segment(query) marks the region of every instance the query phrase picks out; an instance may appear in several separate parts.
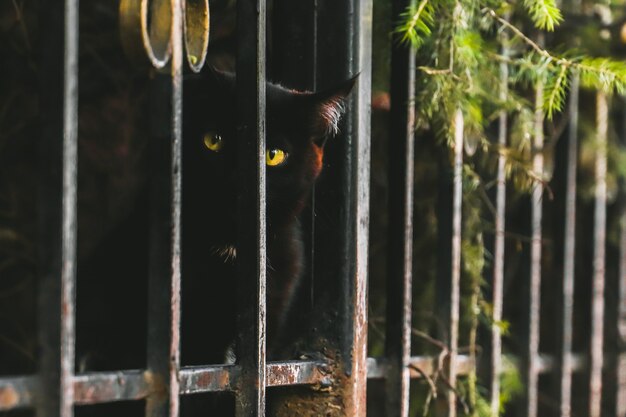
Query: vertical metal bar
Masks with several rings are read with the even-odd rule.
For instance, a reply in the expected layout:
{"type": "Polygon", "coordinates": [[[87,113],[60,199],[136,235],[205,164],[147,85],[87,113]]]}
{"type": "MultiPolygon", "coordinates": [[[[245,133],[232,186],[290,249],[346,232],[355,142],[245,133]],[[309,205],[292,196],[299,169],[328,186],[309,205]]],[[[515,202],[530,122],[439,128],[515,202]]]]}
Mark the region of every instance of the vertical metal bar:
{"type": "Polygon", "coordinates": [[[183,14],[184,0],[171,0],[172,10],[172,51],[171,66],[172,88],[172,130],[171,187],[172,191],[171,202],[172,229],[171,234],[171,246],[170,319],[170,330],[168,370],[168,377],[169,417],[179,417],[179,397],[180,385],[179,381],[180,363],[181,276],[181,221],[182,189],[182,125],[183,109],[182,105],[183,89],[182,77],[183,67],[183,14]]]}
{"type": "Polygon", "coordinates": [[[574,302],[575,266],[576,201],[577,188],[576,181],[578,136],[579,75],[575,74],[572,78],[570,93],[569,111],[570,117],[569,122],[566,185],[564,252],[564,260],[562,306],[562,333],[560,377],[560,417],[571,417],[572,365],[573,315],[574,302]]]}
{"type": "Polygon", "coordinates": [[[180,308],[181,272],[180,259],[182,143],[182,51],[183,0],[171,0],[172,26],[172,53],[169,76],[158,75],[154,86],[156,108],[151,117],[160,125],[150,146],[153,150],[152,154],[151,209],[150,251],[148,355],[148,371],[158,389],[146,399],[146,415],[152,417],[177,417],[179,413],[180,327],[180,308]]]}
{"type": "Polygon", "coordinates": [[[38,415],[71,417],[73,413],[73,388],[75,333],[75,306],[77,190],[77,120],[78,98],[78,0],[65,0],[64,5],[53,12],[54,6],[41,11],[47,21],[42,22],[43,32],[52,36],[42,38],[42,62],[48,70],[42,74],[41,112],[43,116],[42,125],[41,167],[42,177],[40,229],[41,233],[41,268],[42,274],[39,303],[40,311],[41,383],[37,405],[38,415]]]}
{"type": "Polygon", "coordinates": [[[354,245],[350,252],[353,265],[346,281],[346,294],[350,295],[350,308],[348,312],[348,321],[351,325],[344,344],[344,358],[351,358],[350,366],[346,370],[349,376],[349,385],[346,392],[346,415],[353,417],[366,417],[366,411],[368,299],[367,288],[369,230],[370,143],[371,84],[372,26],[373,0],[353,0],[355,19],[353,54],[353,64],[352,73],[361,72],[356,93],[354,111],[352,115],[354,147],[352,154],[352,165],[351,180],[353,184],[352,207],[350,211],[352,236],[349,236],[354,245]]]}
{"type": "Polygon", "coordinates": [[[462,214],[462,196],[464,121],[463,112],[459,109],[455,112],[454,127],[454,164],[453,195],[452,240],[452,264],[450,306],[450,318],[449,323],[450,329],[448,382],[453,389],[448,390],[448,417],[453,417],[457,416],[456,403],[456,396],[457,362],[459,330],[460,298],[461,256],[462,214]]]}
{"type": "Polygon", "coordinates": [[[246,30],[238,30],[237,73],[237,86],[239,117],[237,126],[240,146],[238,150],[239,178],[237,263],[238,275],[238,297],[239,305],[237,358],[242,370],[237,392],[236,409],[237,417],[265,415],[266,365],[266,214],[265,130],[266,72],[265,62],[266,40],[266,0],[239,0],[237,4],[237,26],[246,30]]]}
{"type": "MultiPolygon", "coordinates": [[[[494,325],[492,326],[491,343],[491,364],[490,387],[491,395],[490,404],[492,416],[498,416],[500,408],[500,375],[502,371],[502,347],[500,323],[502,320],[503,298],[505,235],[506,187],[506,156],[500,151],[498,158],[496,200],[495,234],[494,243],[494,259],[492,289],[493,317],[494,325]]],[[[500,67],[500,77],[499,98],[503,102],[507,99],[509,70],[507,62],[501,62],[500,67]]],[[[507,113],[504,109],[499,115],[498,124],[498,147],[505,148],[507,140],[507,113]]],[[[506,32],[502,32],[500,39],[502,46],[502,53],[506,56],[508,52],[507,48],[508,36],[506,32]]]]}
{"type": "MultiPolygon", "coordinates": [[[[414,156],[415,104],[415,48],[407,46],[401,43],[397,33],[392,40],[391,73],[391,102],[389,156],[389,231],[387,297],[386,355],[389,365],[386,381],[386,416],[408,417],[409,407],[410,371],[409,366],[411,351],[412,271],[413,216],[414,156]],[[397,155],[405,156],[398,160],[397,155]]],[[[396,24],[402,13],[416,1],[410,0],[394,0],[392,7],[392,24],[396,24]]]]}
{"type": "Polygon", "coordinates": [[[318,336],[315,343],[321,344],[337,358],[336,372],[337,389],[327,395],[334,397],[326,404],[341,403],[342,410],[331,412],[351,416],[366,416],[367,296],[367,263],[369,212],[370,113],[371,97],[371,48],[372,0],[339,2],[332,0],[318,0],[318,26],[325,29],[318,31],[317,79],[322,88],[334,85],[360,72],[358,83],[347,104],[347,111],[340,134],[326,145],[325,157],[326,169],[316,197],[316,206],[327,216],[324,222],[316,222],[316,239],[315,288],[324,290],[316,292],[315,305],[315,324],[318,336]]]}
{"type": "MultiPolygon", "coordinates": [[[[542,200],[544,188],[543,184],[538,182],[532,191],[531,200],[531,226],[532,230],[531,247],[530,290],[529,302],[527,360],[526,383],[527,417],[537,417],[537,400],[538,388],[539,362],[540,303],[541,275],[542,240],[542,200]]],[[[535,114],[533,140],[533,171],[538,178],[543,178],[544,162],[543,154],[544,134],[543,130],[544,116],[542,105],[544,86],[540,81],[536,86],[535,105],[535,114]]],[[[543,44],[543,36],[539,35],[538,43],[543,44]]]]}
{"type": "MultiPolygon", "coordinates": [[[[626,181],[620,180],[620,193],[621,197],[620,206],[620,229],[621,233],[620,246],[618,288],[619,299],[618,304],[617,326],[618,344],[617,385],[616,402],[616,412],[618,416],[622,416],[626,415],[626,354],[623,349],[626,344],[626,181]]],[[[626,101],[623,97],[621,101],[622,111],[621,142],[622,150],[626,143],[626,101]]]]}
{"type": "MultiPolygon", "coordinates": [[[[388,260],[389,265],[387,315],[386,355],[390,365],[387,377],[387,415],[408,416],[409,364],[411,344],[411,295],[412,273],[412,250],[413,172],[415,68],[415,48],[400,45],[397,34],[392,41],[391,112],[389,154],[395,156],[389,165],[390,169],[389,182],[390,189],[389,204],[389,234],[390,238],[388,260]],[[404,159],[397,161],[396,155],[404,155],[404,159]]],[[[414,1],[396,0],[393,4],[394,23],[407,8],[414,1]]]]}
{"type": "Polygon", "coordinates": [[[605,282],[606,226],[607,183],[606,185],[607,161],[608,119],[609,115],[607,95],[599,91],[596,97],[597,151],[596,158],[595,181],[594,248],[593,273],[592,308],[592,320],[590,354],[589,417],[600,417],[601,413],[603,346],[604,318],[605,302],[604,298],[605,282]]]}

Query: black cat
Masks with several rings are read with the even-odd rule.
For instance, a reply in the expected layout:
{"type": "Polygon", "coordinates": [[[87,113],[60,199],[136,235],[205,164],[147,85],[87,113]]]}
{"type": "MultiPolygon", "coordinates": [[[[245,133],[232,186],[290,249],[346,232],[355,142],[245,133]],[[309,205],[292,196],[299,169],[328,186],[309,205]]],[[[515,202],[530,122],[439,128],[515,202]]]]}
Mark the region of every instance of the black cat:
{"type": "MultiPolygon", "coordinates": [[[[200,74],[186,77],[184,81],[183,181],[182,192],[182,297],[181,360],[183,366],[218,364],[235,360],[228,355],[236,338],[236,300],[237,180],[236,87],[234,75],[207,69],[200,74]]],[[[322,169],[324,144],[327,138],[336,133],[347,95],[355,83],[353,78],[334,89],[318,93],[292,91],[275,84],[267,83],[267,154],[267,330],[268,359],[291,359],[293,343],[306,326],[289,322],[288,318],[303,317],[296,311],[300,278],[306,265],[299,216],[322,169]]],[[[149,232],[148,198],[146,190],[139,195],[134,210],[97,247],[90,258],[80,264],[77,291],[77,368],[78,372],[144,368],[146,361],[146,327],[149,232]]],[[[185,395],[182,405],[183,415],[230,415],[232,410],[225,395],[219,395],[214,401],[185,395]]],[[[80,408],[79,416],[131,415],[130,410],[101,406],[80,408]]]]}
{"type": "MultiPolygon", "coordinates": [[[[182,257],[183,292],[182,361],[185,365],[223,362],[226,349],[235,339],[236,284],[235,267],[236,258],[237,182],[236,86],[234,76],[207,69],[199,76],[186,79],[184,86],[185,123],[184,134],[182,257]]],[[[268,83],[266,100],[267,134],[267,274],[268,296],[267,304],[268,354],[270,359],[298,335],[286,330],[287,317],[293,317],[292,310],[305,262],[301,230],[298,218],[322,169],[322,160],[325,140],[337,132],[339,121],[344,109],[345,100],[355,81],[351,79],[334,89],[319,93],[292,91],[275,84],[268,83]]]]}

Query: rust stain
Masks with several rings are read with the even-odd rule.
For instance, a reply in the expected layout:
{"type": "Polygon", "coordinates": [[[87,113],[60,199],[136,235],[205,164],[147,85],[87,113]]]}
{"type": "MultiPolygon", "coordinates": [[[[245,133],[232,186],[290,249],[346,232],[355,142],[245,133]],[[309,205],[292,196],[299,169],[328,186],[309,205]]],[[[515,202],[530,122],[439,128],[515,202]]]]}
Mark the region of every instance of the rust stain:
{"type": "Polygon", "coordinates": [[[144,380],[149,388],[149,396],[155,399],[166,399],[168,395],[165,382],[161,375],[156,374],[148,370],[144,372],[144,380]]]}
{"type": "Polygon", "coordinates": [[[0,389],[0,409],[7,409],[15,407],[19,403],[20,399],[20,395],[14,388],[10,387],[5,387],[7,388],[0,389]]]}

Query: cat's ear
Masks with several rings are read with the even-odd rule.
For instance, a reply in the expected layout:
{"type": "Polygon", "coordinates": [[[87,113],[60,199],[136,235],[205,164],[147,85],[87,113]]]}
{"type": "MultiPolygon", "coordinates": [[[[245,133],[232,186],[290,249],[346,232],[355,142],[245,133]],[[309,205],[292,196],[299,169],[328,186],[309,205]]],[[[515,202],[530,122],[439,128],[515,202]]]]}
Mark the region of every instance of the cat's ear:
{"type": "Polygon", "coordinates": [[[314,139],[319,145],[323,145],[326,139],[330,136],[336,135],[339,131],[339,123],[346,109],[346,102],[348,97],[356,82],[359,75],[356,76],[342,83],[334,88],[313,94],[311,98],[313,101],[312,123],[314,139]]]}

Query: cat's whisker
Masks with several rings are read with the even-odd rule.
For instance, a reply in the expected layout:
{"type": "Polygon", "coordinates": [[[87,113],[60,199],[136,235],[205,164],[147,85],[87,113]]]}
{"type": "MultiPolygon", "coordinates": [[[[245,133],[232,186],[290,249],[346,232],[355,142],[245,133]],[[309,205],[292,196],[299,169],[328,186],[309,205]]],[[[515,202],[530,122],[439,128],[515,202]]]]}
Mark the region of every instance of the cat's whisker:
{"type": "Polygon", "coordinates": [[[211,249],[211,253],[221,258],[226,263],[230,262],[235,260],[237,255],[237,250],[235,246],[231,245],[227,245],[223,246],[213,246],[211,249]]]}

